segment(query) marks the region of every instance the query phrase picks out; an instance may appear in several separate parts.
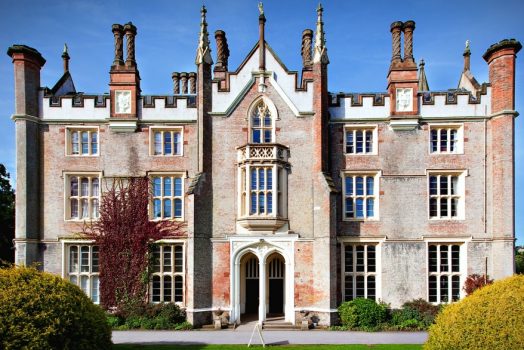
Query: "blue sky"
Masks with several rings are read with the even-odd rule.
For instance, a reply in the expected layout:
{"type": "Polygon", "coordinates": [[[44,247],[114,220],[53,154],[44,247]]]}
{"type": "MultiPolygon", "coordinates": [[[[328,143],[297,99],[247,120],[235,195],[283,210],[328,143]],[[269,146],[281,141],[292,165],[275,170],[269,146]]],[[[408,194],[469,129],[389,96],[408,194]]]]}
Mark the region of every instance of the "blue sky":
{"type": "MultiPolygon", "coordinates": [[[[138,28],[136,43],[136,56],[142,80],[141,85],[144,94],[167,93],[172,92],[171,71],[195,71],[194,61],[199,29],[199,9],[203,2],[207,6],[209,30],[212,35],[217,28],[226,31],[230,50],[229,69],[235,69],[256,42],[258,35],[258,19],[257,0],[182,1],[178,0],[150,1],[53,1],[1,0],[0,5],[0,46],[5,52],[11,44],[26,44],[39,50],[48,61],[42,71],[42,85],[52,87],[62,74],[61,52],[64,43],[68,44],[71,58],[70,69],[78,92],[108,92],[109,68],[113,58],[113,40],[111,24],[132,21],[138,28]]],[[[362,92],[385,91],[387,71],[391,55],[391,40],[389,26],[393,21],[413,19],[416,23],[414,38],[414,55],[416,60],[423,58],[426,63],[426,73],[431,90],[444,90],[457,87],[463,64],[462,52],[467,38],[471,41],[471,70],[479,82],[488,82],[488,68],[481,56],[490,45],[504,38],[515,38],[524,42],[524,25],[522,21],[524,2],[519,0],[433,1],[408,0],[398,1],[330,1],[323,2],[325,28],[329,58],[329,91],[362,92]]],[[[289,69],[301,70],[300,43],[302,29],[315,28],[317,1],[305,0],[264,0],[266,19],[266,39],[289,69]]],[[[13,176],[15,172],[15,152],[14,123],[9,119],[14,110],[13,70],[10,57],[0,54],[0,162],[5,164],[13,176]]],[[[524,244],[524,197],[519,195],[524,191],[524,115],[516,119],[515,146],[516,171],[515,178],[517,244],[524,244]]],[[[522,50],[517,60],[516,97],[516,109],[524,114],[524,59],[522,50]]],[[[215,59],[214,38],[211,34],[213,53],[215,59]]]]}

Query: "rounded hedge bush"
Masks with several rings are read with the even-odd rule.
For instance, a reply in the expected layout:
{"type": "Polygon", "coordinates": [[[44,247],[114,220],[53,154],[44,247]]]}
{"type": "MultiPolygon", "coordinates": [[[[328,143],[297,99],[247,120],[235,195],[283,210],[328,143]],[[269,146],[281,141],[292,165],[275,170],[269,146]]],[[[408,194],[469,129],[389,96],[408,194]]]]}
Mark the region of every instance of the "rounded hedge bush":
{"type": "Polygon", "coordinates": [[[343,326],[350,329],[374,330],[382,323],[386,320],[387,314],[387,307],[383,304],[377,304],[374,300],[362,298],[356,298],[354,300],[342,303],[338,309],[339,315],[343,326]]]}
{"type": "Polygon", "coordinates": [[[424,346],[425,350],[448,349],[524,349],[524,333],[522,329],[524,322],[524,275],[516,275],[483,287],[464,299],[448,306],[437,316],[435,324],[430,327],[428,340],[424,346]]]}
{"type": "Polygon", "coordinates": [[[19,267],[0,269],[0,349],[79,349],[98,349],[102,350],[111,348],[111,330],[106,320],[105,313],[88,298],[78,287],[59,277],[48,273],[39,272],[35,268],[19,267]]]}

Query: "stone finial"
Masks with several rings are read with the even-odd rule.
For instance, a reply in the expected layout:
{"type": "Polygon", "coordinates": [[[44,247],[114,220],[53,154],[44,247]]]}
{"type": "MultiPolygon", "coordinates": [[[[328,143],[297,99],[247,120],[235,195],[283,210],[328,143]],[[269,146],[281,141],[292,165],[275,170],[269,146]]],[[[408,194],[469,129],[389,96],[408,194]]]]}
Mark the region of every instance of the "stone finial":
{"type": "Polygon", "coordinates": [[[470,58],[471,54],[470,47],[470,41],[468,40],[466,40],[465,47],[463,54],[464,60],[464,65],[463,72],[470,71],[470,58]]]}
{"type": "Polygon", "coordinates": [[[119,24],[113,24],[112,27],[112,31],[114,35],[114,43],[115,47],[114,51],[115,55],[113,63],[114,66],[122,65],[124,64],[123,55],[123,26],[119,24]]]}
{"type": "Polygon", "coordinates": [[[209,34],[207,30],[206,14],[207,12],[205,6],[202,6],[201,11],[201,23],[200,27],[199,40],[195,62],[198,66],[203,63],[211,65],[213,62],[211,55],[211,52],[209,40],[209,34]]]}
{"type": "Polygon", "coordinates": [[[217,50],[217,59],[214,70],[217,71],[228,71],[228,58],[230,54],[227,41],[226,35],[225,31],[220,30],[215,31],[215,35],[217,50]]]}
{"type": "Polygon", "coordinates": [[[180,80],[180,75],[178,72],[174,72],[172,73],[173,87],[173,94],[175,95],[180,94],[180,83],[179,78],[180,80]]]}
{"type": "Polygon", "coordinates": [[[415,27],[415,22],[411,20],[410,20],[403,23],[403,27],[402,27],[404,34],[404,61],[410,61],[414,62],[413,51],[413,34],[415,27]]]}
{"type": "Polygon", "coordinates": [[[123,28],[126,36],[127,42],[127,56],[125,62],[126,66],[132,66],[132,67],[136,66],[135,55],[135,37],[137,33],[137,28],[131,23],[133,22],[128,22],[123,28]]]}
{"type": "Polygon", "coordinates": [[[196,74],[195,72],[191,72],[188,74],[189,86],[189,94],[196,94],[196,74]]]}
{"type": "Polygon", "coordinates": [[[180,75],[180,86],[181,94],[188,94],[188,73],[184,72],[181,72],[180,75]]]}
{"type": "Polygon", "coordinates": [[[427,81],[424,68],[425,64],[424,60],[422,58],[419,64],[418,88],[418,90],[421,91],[429,91],[429,87],[427,81]]]}
{"type": "Polygon", "coordinates": [[[63,67],[64,73],[68,72],[69,70],[69,61],[70,57],[68,53],[68,48],[66,43],[64,43],[64,45],[63,52],[61,56],[63,59],[63,67]]]}
{"type": "Polygon", "coordinates": [[[329,61],[327,54],[326,42],[325,38],[324,27],[323,18],[322,20],[323,12],[323,6],[319,3],[317,10],[317,20],[315,37],[314,52],[313,63],[322,63],[326,64],[330,62],[329,61]]]}
{"type": "Polygon", "coordinates": [[[303,68],[311,67],[313,61],[312,60],[312,46],[313,30],[309,29],[305,29],[302,34],[302,40],[301,53],[303,64],[303,68]]]}
{"type": "Polygon", "coordinates": [[[258,7],[260,15],[264,15],[263,3],[261,2],[259,2],[258,5],[258,7]]]}

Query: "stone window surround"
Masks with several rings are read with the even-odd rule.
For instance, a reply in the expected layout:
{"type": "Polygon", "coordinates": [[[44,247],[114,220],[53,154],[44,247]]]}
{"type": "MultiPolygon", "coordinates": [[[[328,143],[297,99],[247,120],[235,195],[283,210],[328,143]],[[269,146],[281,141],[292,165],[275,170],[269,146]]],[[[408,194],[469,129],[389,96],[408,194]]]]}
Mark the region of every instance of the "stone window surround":
{"type": "MultiPolygon", "coordinates": [[[[460,220],[465,220],[465,195],[466,191],[465,178],[469,175],[468,170],[455,170],[443,169],[439,170],[433,169],[426,169],[427,183],[426,187],[427,195],[427,210],[428,220],[433,221],[451,220],[455,221],[460,220]],[[439,175],[444,175],[458,176],[459,180],[458,185],[458,192],[459,202],[457,210],[457,216],[453,217],[449,215],[446,217],[442,217],[438,216],[432,217],[431,215],[430,200],[432,196],[430,193],[430,177],[439,175]]],[[[442,196],[439,194],[432,197],[435,198],[439,198],[442,196]]],[[[450,214],[451,208],[449,205],[448,210],[450,214]]]]}
{"type": "MultiPolygon", "coordinates": [[[[76,240],[64,239],[61,240],[62,250],[62,278],[63,278],[69,281],[70,279],[69,265],[70,263],[70,248],[74,246],[79,247],[79,256],[78,254],[79,264],[78,262],[79,269],[77,273],[72,273],[78,277],[83,276],[89,276],[89,290],[88,297],[92,298],[92,289],[91,282],[93,277],[99,275],[99,272],[92,272],[92,249],[94,245],[94,240],[76,240]],[[89,245],[89,272],[80,273],[80,247],[89,245]]],[[[93,303],[97,304],[100,302],[100,290],[98,284],[98,301],[93,303]]],[[[80,286],[80,281],[78,278],[76,285],[80,286]]]]}
{"type": "MultiPolygon", "coordinates": [[[[464,123],[428,123],[428,143],[427,141],[428,149],[428,153],[431,155],[456,154],[464,154],[464,123]],[[432,144],[431,131],[435,129],[457,129],[457,136],[456,147],[455,151],[451,152],[447,151],[440,151],[440,144],[437,148],[437,151],[433,152],[432,149],[432,144]]],[[[440,139],[440,132],[439,134],[439,141],[440,139]]],[[[449,139],[448,144],[449,146],[449,139]]]]}
{"type": "MultiPolygon", "coordinates": [[[[260,96],[254,100],[248,110],[247,116],[249,134],[247,139],[249,143],[253,144],[252,135],[252,128],[253,130],[252,120],[253,114],[258,106],[261,102],[265,104],[270,112],[272,124],[271,126],[272,132],[272,139],[271,143],[276,143],[276,122],[279,118],[278,112],[274,104],[268,97],[264,96],[260,96]]],[[[261,126],[263,123],[263,118],[261,118],[261,126]]],[[[264,144],[267,142],[256,143],[259,144],[264,144]]],[[[263,140],[263,135],[261,135],[261,140],[263,140]]],[[[262,125],[260,129],[264,129],[262,125]]]]}
{"type": "Polygon", "coordinates": [[[343,154],[350,156],[361,156],[378,155],[378,124],[345,124],[343,134],[343,154]],[[346,145],[347,143],[347,131],[357,131],[359,130],[366,131],[372,131],[372,151],[368,153],[365,152],[365,137],[363,143],[363,153],[356,153],[356,139],[354,136],[355,152],[348,154],[346,145]]]}
{"type": "MultiPolygon", "coordinates": [[[[147,175],[150,180],[150,185],[153,186],[153,177],[168,177],[166,176],[174,177],[178,177],[182,179],[182,195],[179,197],[174,195],[174,187],[173,190],[173,194],[171,197],[172,199],[179,198],[182,200],[182,212],[181,217],[177,218],[154,218],[154,206],[152,202],[149,204],[150,210],[150,217],[152,221],[159,220],[166,220],[185,221],[185,205],[186,203],[185,198],[186,194],[185,187],[185,179],[187,178],[187,174],[185,171],[159,172],[155,171],[153,172],[147,172],[147,175]]],[[[164,196],[160,197],[164,199],[164,196]]],[[[174,207],[171,209],[174,210],[174,207]]]]}
{"type": "Polygon", "coordinates": [[[100,126],[93,126],[79,125],[77,126],[66,126],[65,131],[65,156],[78,157],[96,157],[100,156],[100,126]],[[80,150],[79,154],[72,154],[72,132],[76,131],[80,132],[85,131],[91,132],[89,134],[89,144],[88,148],[89,148],[88,154],[81,154],[81,137],[79,140],[79,150],[80,150]],[[91,146],[91,134],[94,130],[97,134],[97,153],[92,153],[91,146]]]}
{"type": "MultiPolygon", "coordinates": [[[[174,289],[175,291],[174,282],[176,276],[181,276],[183,285],[182,292],[182,301],[175,302],[173,298],[173,302],[181,306],[185,306],[186,298],[186,292],[185,288],[186,284],[185,278],[186,270],[186,252],[187,248],[185,240],[175,239],[164,239],[153,242],[156,245],[167,246],[172,247],[172,272],[168,273],[162,271],[160,272],[151,272],[151,279],[149,285],[149,300],[153,303],[157,303],[152,301],[153,293],[153,276],[172,276],[172,283],[171,287],[173,291],[173,297],[174,295],[174,289]],[[182,246],[182,271],[178,272],[175,272],[175,267],[174,263],[175,259],[174,252],[174,246],[182,246]]],[[[161,300],[159,303],[161,303],[163,299],[163,289],[162,285],[163,279],[161,279],[161,300]]],[[[160,259],[163,259],[162,255],[160,259]]]]}
{"type": "Polygon", "coordinates": [[[184,126],[149,126],[149,155],[156,157],[180,157],[184,155],[184,126]],[[180,152],[176,154],[172,153],[173,154],[164,154],[163,141],[162,137],[162,154],[155,154],[155,141],[154,137],[156,132],[167,132],[165,131],[172,132],[172,151],[174,151],[174,140],[173,135],[176,131],[180,134],[180,152]]]}
{"type": "MultiPolygon", "coordinates": [[[[80,218],[71,218],[70,193],[71,193],[70,182],[70,178],[74,176],[80,177],[84,177],[93,178],[98,177],[99,181],[99,187],[98,204],[100,205],[101,194],[102,190],[102,172],[89,172],[81,171],[77,172],[71,171],[63,172],[64,186],[64,221],[73,222],[82,222],[86,220],[96,220],[96,218],[91,218],[91,209],[89,212],[89,217],[87,218],[80,218]]],[[[81,190],[81,185],[79,181],[78,187],[79,194],[81,190]]],[[[92,196],[88,196],[90,197],[89,201],[91,202],[92,196]]],[[[89,190],[91,191],[91,185],[89,190]]]]}
{"type": "MultiPolygon", "coordinates": [[[[467,253],[468,249],[468,243],[471,241],[472,237],[422,237],[426,245],[425,267],[426,277],[426,299],[429,303],[429,278],[430,274],[429,263],[429,246],[432,245],[459,245],[460,247],[460,264],[459,262],[460,270],[460,299],[464,298],[466,295],[462,288],[465,282],[467,269],[468,265],[467,253]]],[[[437,302],[432,304],[441,304],[438,300],[437,302]]]]}
{"type": "Polygon", "coordinates": [[[342,206],[342,215],[343,221],[349,221],[347,222],[356,221],[379,221],[380,219],[379,211],[380,207],[380,179],[382,175],[382,170],[341,170],[340,175],[342,182],[342,190],[341,194],[342,206]],[[375,198],[374,203],[374,216],[369,218],[355,218],[357,217],[352,218],[346,217],[345,212],[345,203],[346,195],[345,180],[346,176],[360,176],[358,175],[367,176],[374,176],[374,191],[373,197],[375,198]]]}

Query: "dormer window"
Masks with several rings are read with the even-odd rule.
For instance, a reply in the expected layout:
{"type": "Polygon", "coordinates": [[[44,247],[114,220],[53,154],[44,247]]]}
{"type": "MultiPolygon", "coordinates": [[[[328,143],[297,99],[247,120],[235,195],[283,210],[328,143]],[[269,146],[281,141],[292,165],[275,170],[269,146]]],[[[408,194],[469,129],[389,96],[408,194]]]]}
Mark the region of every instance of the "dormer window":
{"type": "Polygon", "coordinates": [[[250,121],[251,125],[251,143],[259,144],[262,143],[274,143],[274,128],[273,117],[271,112],[268,106],[264,101],[265,100],[260,100],[258,104],[252,109],[251,117],[250,121]]]}

